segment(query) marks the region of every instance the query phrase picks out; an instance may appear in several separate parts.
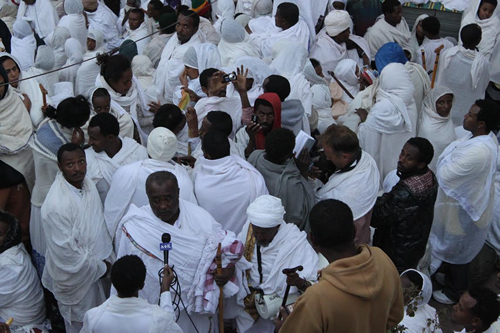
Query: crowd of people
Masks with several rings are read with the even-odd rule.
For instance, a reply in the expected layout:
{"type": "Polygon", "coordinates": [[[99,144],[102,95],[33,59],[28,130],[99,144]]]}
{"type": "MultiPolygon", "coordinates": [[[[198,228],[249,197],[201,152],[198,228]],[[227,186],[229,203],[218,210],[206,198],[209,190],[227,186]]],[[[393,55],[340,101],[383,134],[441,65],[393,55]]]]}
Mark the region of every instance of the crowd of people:
{"type": "Polygon", "coordinates": [[[499,332],[500,304],[495,293],[484,285],[496,270],[500,252],[500,161],[498,131],[500,124],[500,11],[495,0],[472,0],[464,11],[458,36],[441,36],[439,18],[421,14],[410,31],[398,0],[384,0],[381,14],[363,36],[353,24],[347,0],[25,0],[0,4],[0,332],[72,333],[155,332],[442,332],[438,312],[427,303],[431,300],[454,306],[449,318],[466,332],[499,332]]]}

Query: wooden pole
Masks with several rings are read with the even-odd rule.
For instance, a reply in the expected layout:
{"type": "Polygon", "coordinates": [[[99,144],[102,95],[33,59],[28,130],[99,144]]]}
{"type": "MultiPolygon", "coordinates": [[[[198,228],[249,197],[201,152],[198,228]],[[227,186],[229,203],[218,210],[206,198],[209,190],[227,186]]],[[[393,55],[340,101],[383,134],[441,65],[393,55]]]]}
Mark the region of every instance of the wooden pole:
{"type": "Polygon", "coordinates": [[[47,108],[47,104],[46,97],[47,92],[46,90],[42,84],[39,84],[39,87],[42,93],[43,97],[43,106],[45,110],[47,108]]]}
{"type": "Polygon", "coordinates": [[[422,60],[422,64],[425,71],[427,72],[426,63],[425,54],[425,50],[423,49],[421,50],[422,60]]]}
{"type": "Polygon", "coordinates": [[[328,72],[337,83],[348,96],[352,99],[356,98],[345,88],[345,86],[337,79],[332,71],[330,71],[328,72]]]}
{"type": "Polygon", "coordinates": [[[431,84],[431,89],[434,88],[434,84],[436,76],[439,59],[441,50],[444,48],[444,45],[442,45],[435,49],[436,57],[436,59],[434,65],[431,84]]]}
{"type": "MultiPolygon", "coordinates": [[[[224,300],[223,291],[223,287],[219,287],[220,289],[219,301],[218,308],[218,313],[219,331],[220,333],[224,333],[224,329],[223,308],[223,298],[224,300]]],[[[217,273],[218,275],[222,275],[222,265],[221,254],[222,252],[221,247],[221,243],[219,243],[217,250],[216,260],[217,268],[217,273]]]]}
{"type": "Polygon", "coordinates": [[[14,321],[14,320],[11,316],[5,323],[8,325],[6,326],[11,326],[14,321]]]}

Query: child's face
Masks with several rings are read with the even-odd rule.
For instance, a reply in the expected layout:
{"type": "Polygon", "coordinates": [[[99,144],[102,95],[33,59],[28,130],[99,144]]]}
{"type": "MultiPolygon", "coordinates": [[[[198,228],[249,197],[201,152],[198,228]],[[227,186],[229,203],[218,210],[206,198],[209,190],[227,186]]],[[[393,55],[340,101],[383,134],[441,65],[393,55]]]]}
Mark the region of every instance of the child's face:
{"type": "Polygon", "coordinates": [[[496,6],[490,3],[482,3],[479,8],[478,13],[477,13],[480,19],[483,20],[490,18],[493,14],[496,6]]]}

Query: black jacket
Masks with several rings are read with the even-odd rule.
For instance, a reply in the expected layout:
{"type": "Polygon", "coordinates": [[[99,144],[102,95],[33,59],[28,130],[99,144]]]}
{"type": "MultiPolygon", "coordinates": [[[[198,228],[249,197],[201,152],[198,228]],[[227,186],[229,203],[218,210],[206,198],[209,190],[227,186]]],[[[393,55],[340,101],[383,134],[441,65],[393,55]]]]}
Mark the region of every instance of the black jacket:
{"type": "Polygon", "coordinates": [[[402,177],[389,193],[385,193],[377,199],[374,209],[371,224],[376,230],[372,244],[381,248],[392,260],[400,273],[409,268],[416,268],[419,260],[423,257],[431,228],[434,214],[434,206],[436,199],[438,187],[437,179],[431,170],[427,169],[419,173],[402,177]]]}

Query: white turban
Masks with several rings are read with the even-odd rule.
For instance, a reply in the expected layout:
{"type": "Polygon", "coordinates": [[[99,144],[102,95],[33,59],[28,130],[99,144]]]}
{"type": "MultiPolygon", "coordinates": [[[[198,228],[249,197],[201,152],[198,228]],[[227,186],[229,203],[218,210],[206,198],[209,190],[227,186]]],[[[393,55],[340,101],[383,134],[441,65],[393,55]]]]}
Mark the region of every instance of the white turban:
{"type": "Polygon", "coordinates": [[[149,156],[153,159],[161,161],[166,162],[170,161],[175,154],[177,150],[178,144],[176,135],[172,132],[166,128],[158,127],[153,130],[149,135],[147,143],[147,149],[149,156]]]}
{"type": "Polygon", "coordinates": [[[285,211],[280,198],[269,195],[262,195],[252,202],[247,209],[247,215],[249,220],[252,225],[263,228],[272,228],[282,224],[285,211]]]}
{"type": "Polygon", "coordinates": [[[334,37],[338,35],[351,27],[351,19],[348,12],[339,10],[337,11],[333,11],[329,13],[326,17],[324,22],[326,29],[327,34],[331,37],[334,37]]]}

